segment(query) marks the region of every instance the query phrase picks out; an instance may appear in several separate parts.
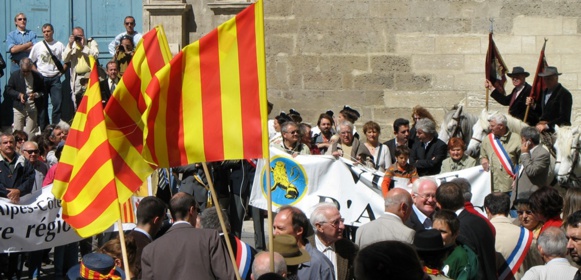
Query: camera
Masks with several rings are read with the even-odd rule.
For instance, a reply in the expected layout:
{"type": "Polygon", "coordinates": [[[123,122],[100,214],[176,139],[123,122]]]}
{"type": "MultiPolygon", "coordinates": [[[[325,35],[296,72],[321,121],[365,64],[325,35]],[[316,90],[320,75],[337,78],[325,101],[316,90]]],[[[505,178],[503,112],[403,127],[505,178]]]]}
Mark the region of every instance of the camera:
{"type": "Polygon", "coordinates": [[[74,40],[78,42],[81,42],[82,41],[82,37],[80,36],[74,36],[74,40]]]}
{"type": "Polygon", "coordinates": [[[123,52],[125,52],[125,49],[123,45],[118,45],[118,51],[123,52]]]}

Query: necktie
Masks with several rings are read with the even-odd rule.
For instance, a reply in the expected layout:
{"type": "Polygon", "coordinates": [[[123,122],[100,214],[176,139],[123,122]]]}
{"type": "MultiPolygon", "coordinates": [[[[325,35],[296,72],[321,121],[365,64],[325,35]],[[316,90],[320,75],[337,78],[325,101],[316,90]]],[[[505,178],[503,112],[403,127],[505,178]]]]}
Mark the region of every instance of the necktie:
{"type": "Polygon", "coordinates": [[[111,83],[111,87],[110,92],[113,93],[116,87],[116,85],[115,81],[112,81],[111,83]]]}
{"type": "Polygon", "coordinates": [[[159,170],[158,177],[158,188],[162,190],[169,186],[169,177],[166,169],[164,168],[163,168],[159,170]]]}

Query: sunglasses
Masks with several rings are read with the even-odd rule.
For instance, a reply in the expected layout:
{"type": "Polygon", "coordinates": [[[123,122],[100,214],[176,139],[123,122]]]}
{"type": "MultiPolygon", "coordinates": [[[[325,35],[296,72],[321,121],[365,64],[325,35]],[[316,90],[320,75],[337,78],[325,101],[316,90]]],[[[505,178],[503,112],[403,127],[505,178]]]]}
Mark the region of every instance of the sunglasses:
{"type": "Polygon", "coordinates": [[[15,137],[16,142],[24,142],[29,140],[25,139],[19,137],[15,137]]]}
{"type": "Polygon", "coordinates": [[[27,18],[17,18],[17,21],[27,21],[27,18]]]}
{"type": "Polygon", "coordinates": [[[22,150],[30,154],[38,154],[39,152],[39,150],[37,149],[33,150],[22,150]]]}
{"type": "Polygon", "coordinates": [[[135,22],[125,22],[125,25],[135,25],[135,22]]]}

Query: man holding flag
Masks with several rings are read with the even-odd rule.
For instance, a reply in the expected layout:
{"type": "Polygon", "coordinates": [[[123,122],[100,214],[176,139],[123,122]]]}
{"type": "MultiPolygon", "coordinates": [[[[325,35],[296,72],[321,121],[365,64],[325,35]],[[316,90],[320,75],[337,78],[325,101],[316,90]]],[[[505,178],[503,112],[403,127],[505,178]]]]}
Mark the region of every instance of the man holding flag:
{"type": "Polygon", "coordinates": [[[554,132],[554,125],[565,126],[571,126],[571,114],[573,101],[571,93],[559,83],[558,78],[562,73],[559,73],[557,67],[551,66],[547,66],[538,76],[542,78],[546,86],[541,95],[541,98],[536,105],[533,98],[527,98],[527,104],[537,109],[540,107],[541,114],[539,122],[536,126],[539,132],[547,131],[550,132],[554,132]]]}
{"type": "MultiPolygon", "coordinates": [[[[526,82],[526,78],[530,76],[529,72],[526,72],[524,68],[519,66],[513,67],[512,73],[506,73],[512,80],[514,88],[510,94],[506,95],[505,89],[502,87],[496,87],[487,79],[484,86],[491,91],[491,97],[502,105],[509,106],[509,114],[514,117],[524,121],[526,120],[524,118],[527,106],[526,99],[530,94],[532,87],[526,82]]],[[[529,115],[526,121],[529,125],[535,125],[538,121],[538,116],[534,113],[529,112],[529,115]]]]}

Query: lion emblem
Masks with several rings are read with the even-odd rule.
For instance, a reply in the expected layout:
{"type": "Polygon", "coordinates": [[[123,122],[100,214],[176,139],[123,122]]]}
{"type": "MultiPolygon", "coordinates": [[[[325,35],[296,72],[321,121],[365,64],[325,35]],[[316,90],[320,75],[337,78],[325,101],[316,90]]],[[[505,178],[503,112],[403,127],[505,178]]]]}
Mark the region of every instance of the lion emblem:
{"type": "MultiPolygon", "coordinates": [[[[299,192],[297,188],[293,183],[298,177],[291,182],[287,173],[286,167],[285,163],[281,161],[277,161],[274,167],[271,167],[271,171],[273,175],[274,180],[274,184],[271,189],[272,192],[278,187],[286,191],[285,198],[290,199],[295,199],[299,196],[299,192]]],[[[293,176],[294,172],[293,168],[290,175],[293,176]]]]}

